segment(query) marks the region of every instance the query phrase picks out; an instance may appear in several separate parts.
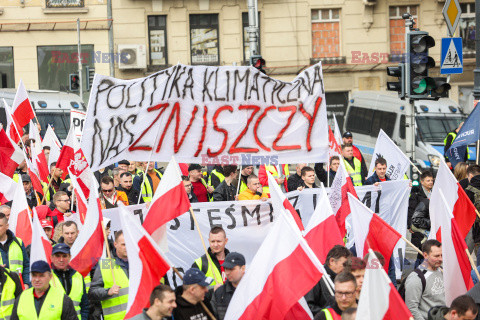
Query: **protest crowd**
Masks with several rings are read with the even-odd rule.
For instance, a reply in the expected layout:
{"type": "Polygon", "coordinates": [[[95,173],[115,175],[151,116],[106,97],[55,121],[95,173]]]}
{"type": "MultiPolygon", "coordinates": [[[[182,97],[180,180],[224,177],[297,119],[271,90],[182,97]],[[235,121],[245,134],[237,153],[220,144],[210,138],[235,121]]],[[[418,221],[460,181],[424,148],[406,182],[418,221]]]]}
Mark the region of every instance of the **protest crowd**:
{"type": "MultiPolygon", "coordinates": [[[[166,167],[150,157],[141,161],[118,159],[111,164],[97,168],[89,165],[84,151],[85,141],[80,145],[71,131],[63,145],[45,145],[32,108],[17,108],[14,102],[7,126],[0,130],[0,284],[1,288],[0,319],[137,319],[205,320],[210,319],[465,319],[479,319],[480,284],[476,262],[480,264],[480,166],[461,162],[452,167],[447,157],[434,175],[430,169],[420,170],[420,184],[415,186],[407,179],[405,167],[396,166],[394,178],[391,160],[398,148],[392,147],[392,154],[374,157],[370,169],[351,132],[334,133],[329,128],[327,161],[314,163],[268,164],[223,164],[177,163],[173,157],[166,167]],[[248,237],[260,239],[256,247],[241,246],[234,227],[220,219],[226,202],[225,214],[236,224],[248,229],[248,237]],[[384,203],[391,191],[388,186],[401,193],[402,202],[384,203]],[[172,243],[171,232],[184,230],[187,221],[189,236],[177,235],[172,243]],[[301,203],[304,197],[316,202],[311,208],[301,203]],[[175,256],[188,257],[183,265],[176,265],[175,256]],[[242,205],[241,214],[235,215],[227,208],[235,208],[242,205]],[[59,148],[54,160],[52,148],[59,148]],[[268,232],[261,230],[267,222],[268,232]]],[[[54,130],[49,128],[47,134],[56,140],[54,130]]],[[[446,139],[451,145],[455,137],[446,139]]]]}

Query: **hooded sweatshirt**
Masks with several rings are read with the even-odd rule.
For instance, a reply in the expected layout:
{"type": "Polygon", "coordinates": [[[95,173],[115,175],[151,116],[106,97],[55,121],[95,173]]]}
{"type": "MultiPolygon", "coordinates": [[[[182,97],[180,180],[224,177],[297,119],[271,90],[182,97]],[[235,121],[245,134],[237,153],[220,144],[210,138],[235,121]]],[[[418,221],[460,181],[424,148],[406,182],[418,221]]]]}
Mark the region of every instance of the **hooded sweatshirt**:
{"type": "MultiPolygon", "coordinates": [[[[186,300],[182,297],[183,291],[183,287],[178,287],[176,291],[176,301],[177,307],[173,311],[173,319],[178,320],[208,320],[210,319],[200,303],[192,304],[186,300]]],[[[207,298],[204,299],[204,304],[209,308],[211,312],[213,312],[207,298]]]]}
{"type": "Polygon", "coordinates": [[[449,309],[449,308],[442,306],[436,306],[438,307],[433,307],[428,313],[428,320],[445,320],[445,318],[444,316],[448,313],[449,309]]]}

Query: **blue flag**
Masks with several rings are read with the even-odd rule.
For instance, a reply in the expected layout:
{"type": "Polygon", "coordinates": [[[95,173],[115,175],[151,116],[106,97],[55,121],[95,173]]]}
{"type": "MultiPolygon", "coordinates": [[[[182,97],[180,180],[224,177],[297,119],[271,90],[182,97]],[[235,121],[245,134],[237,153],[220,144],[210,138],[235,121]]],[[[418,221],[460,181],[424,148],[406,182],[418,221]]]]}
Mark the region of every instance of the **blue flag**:
{"type": "Polygon", "coordinates": [[[447,156],[453,168],[460,162],[464,162],[468,159],[465,159],[466,152],[467,150],[467,146],[465,145],[466,146],[454,147],[450,147],[447,151],[445,155],[447,156]]]}
{"type": "Polygon", "coordinates": [[[459,131],[455,139],[447,152],[447,158],[450,153],[451,148],[458,148],[462,146],[467,146],[467,145],[476,143],[480,138],[479,134],[480,132],[480,108],[477,107],[476,106],[469,116],[465,121],[462,127],[459,131]]]}

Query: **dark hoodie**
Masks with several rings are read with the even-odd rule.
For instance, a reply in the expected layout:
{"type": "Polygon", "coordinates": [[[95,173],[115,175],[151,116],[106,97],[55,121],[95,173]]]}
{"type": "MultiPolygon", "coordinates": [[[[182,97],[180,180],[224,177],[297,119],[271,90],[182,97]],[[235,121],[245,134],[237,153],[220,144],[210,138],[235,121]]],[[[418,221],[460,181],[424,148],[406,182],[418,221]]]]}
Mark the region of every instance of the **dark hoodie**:
{"type": "MultiPolygon", "coordinates": [[[[178,287],[176,290],[176,301],[177,307],[173,311],[172,315],[174,320],[181,320],[202,319],[209,319],[208,315],[200,303],[192,304],[186,300],[182,297],[183,291],[183,287],[178,287]]],[[[213,313],[211,306],[206,297],[203,302],[212,313],[213,313]]]]}
{"type": "MultiPolygon", "coordinates": [[[[334,303],[334,297],[330,293],[323,279],[322,279],[305,295],[305,299],[310,309],[314,316],[320,312],[321,310],[334,303]]],[[[326,263],[324,266],[333,283],[336,276],[336,273],[329,268],[326,263]]]]}
{"type": "Polygon", "coordinates": [[[449,309],[448,307],[442,306],[438,306],[430,309],[429,313],[428,311],[428,316],[427,320],[445,320],[445,318],[444,316],[448,313],[449,309]]]}

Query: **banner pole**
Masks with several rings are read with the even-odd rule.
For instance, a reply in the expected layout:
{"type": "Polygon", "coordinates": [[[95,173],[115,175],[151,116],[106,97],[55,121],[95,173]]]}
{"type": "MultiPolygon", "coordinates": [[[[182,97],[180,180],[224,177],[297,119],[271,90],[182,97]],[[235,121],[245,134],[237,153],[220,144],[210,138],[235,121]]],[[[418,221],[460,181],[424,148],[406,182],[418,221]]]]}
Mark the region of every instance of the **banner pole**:
{"type": "MultiPolygon", "coordinates": [[[[142,196],[142,189],[144,185],[148,168],[152,157],[154,148],[157,143],[157,140],[159,135],[159,131],[158,131],[153,144],[152,147],[148,160],[146,168],[144,169],[142,182],[140,187],[139,198],[137,204],[138,205],[143,197],[142,196]]],[[[152,188],[152,200],[154,195],[153,186],[151,186],[152,188]]]]}
{"type": "Polygon", "coordinates": [[[469,248],[465,248],[465,251],[468,257],[472,268],[477,276],[478,279],[480,279],[480,275],[478,270],[475,266],[473,259],[468,249],[469,248]]]}
{"type": "Polygon", "coordinates": [[[242,169],[242,165],[240,165],[240,167],[238,179],[237,189],[236,194],[238,195],[240,192],[240,187],[242,175],[241,173],[242,169]]]}
{"type": "Polygon", "coordinates": [[[400,237],[409,245],[414,249],[421,255],[423,255],[423,252],[419,249],[403,236],[400,237]]]}
{"type": "MultiPolygon", "coordinates": [[[[57,169],[56,165],[55,168],[55,169],[52,175],[51,176],[49,183],[47,186],[47,187],[44,192],[44,196],[43,194],[42,200],[40,204],[41,206],[44,202],[46,197],[46,192],[48,192],[50,187],[51,187],[51,184],[53,180],[53,174],[55,174],[57,169]]],[[[52,195],[52,199],[53,201],[53,197],[52,195]]]]}

